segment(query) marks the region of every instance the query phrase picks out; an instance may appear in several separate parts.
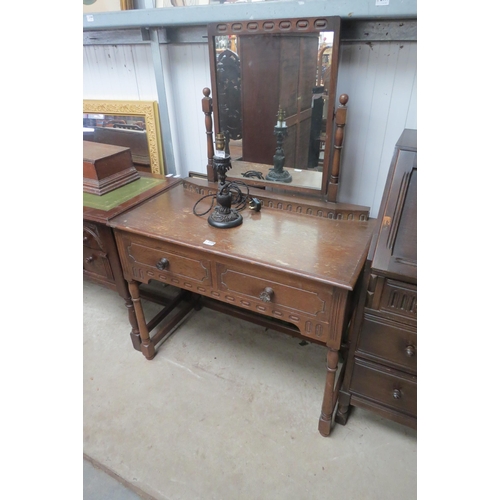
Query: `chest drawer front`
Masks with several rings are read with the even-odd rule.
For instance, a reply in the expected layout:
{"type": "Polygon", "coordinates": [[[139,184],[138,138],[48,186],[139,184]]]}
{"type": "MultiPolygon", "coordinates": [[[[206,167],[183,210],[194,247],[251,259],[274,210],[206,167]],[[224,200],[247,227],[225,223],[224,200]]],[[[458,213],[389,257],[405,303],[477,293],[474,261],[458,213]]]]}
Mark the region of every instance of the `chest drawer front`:
{"type": "Polygon", "coordinates": [[[95,224],[83,223],[83,248],[89,248],[96,249],[105,252],[106,250],[105,246],[101,238],[100,232],[100,228],[95,224]]]}
{"type": "Polygon", "coordinates": [[[410,371],[416,374],[417,370],[417,335],[415,329],[392,321],[365,313],[356,349],[359,354],[375,358],[375,361],[388,362],[402,369],[410,371]]]}
{"type": "Polygon", "coordinates": [[[380,310],[404,316],[412,319],[417,320],[417,286],[389,279],[386,279],[384,283],[380,301],[380,310]]]}
{"type": "Polygon", "coordinates": [[[180,287],[195,290],[199,287],[211,287],[211,281],[210,262],[198,255],[192,250],[134,235],[133,237],[123,236],[119,237],[119,246],[123,261],[124,275],[143,282],[147,282],[151,279],[169,283],[180,287]]]}
{"type": "Polygon", "coordinates": [[[406,374],[355,358],[351,384],[351,392],[354,394],[414,417],[417,417],[417,381],[415,376],[407,375],[406,374]]]}
{"type": "Polygon", "coordinates": [[[113,281],[113,273],[108,259],[106,254],[98,250],[96,250],[83,246],[83,270],[88,273],[104,278],[108,280],[113,281]]]}

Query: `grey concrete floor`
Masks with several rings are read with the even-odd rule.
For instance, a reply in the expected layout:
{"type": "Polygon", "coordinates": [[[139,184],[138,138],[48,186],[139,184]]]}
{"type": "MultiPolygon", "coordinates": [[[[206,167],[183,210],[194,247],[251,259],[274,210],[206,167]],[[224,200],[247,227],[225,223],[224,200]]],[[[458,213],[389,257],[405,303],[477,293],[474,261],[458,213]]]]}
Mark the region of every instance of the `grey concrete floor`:
{"type": "MultiPolygon", "coordinates": [[[[161,345],[155,358],[149,361],[131,347],[130,327],[124,302],[117,294],[98,285],[83,281],[83,353],[84,357],[83,390],[83,452],[95,465],[84,464],[84,500],[141,498],[190,500],[277,499],[309,500],[314,499],[411,500],[417,498],[417,435],[415,431],[354,407],[346,426],[335,425],[329,438],[324,438],[317,431],[325,378],[325,348],[314,344],[303,345],[300,340],[208,309],[190,313],[173,335],[161,345]],[[123,485],[131,490],[124,494],[123,485]],[[109,473],[101,475],[100,468],[109,473]]],[[[146,312],[149,318],[159,309],[157,305],[146,302],[146,312]]]]}

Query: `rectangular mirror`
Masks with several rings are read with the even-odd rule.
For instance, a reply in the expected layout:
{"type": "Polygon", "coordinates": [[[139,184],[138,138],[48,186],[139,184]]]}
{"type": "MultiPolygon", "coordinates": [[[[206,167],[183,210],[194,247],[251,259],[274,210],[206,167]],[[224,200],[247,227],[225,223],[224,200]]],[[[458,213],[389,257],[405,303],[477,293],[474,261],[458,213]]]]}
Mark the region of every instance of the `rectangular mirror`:
{"type": "Polygon", "coordinates": [[[103,143],[130,148],[134,165],[137,170],[158,174],[165,175],[157,105],[156,101],[118,101],[96,100],[83,100],[83,140],[103,143]]]}
{"type": "Polygon", "coordinates": [[[337,186],[331,187],[332,182],[338,184],[338,176],[332,176],[333,146],[333,125],[335,109],[340,31],[340,17],[334,17],[212,23],[208,27],[214,123],[215,132],[224,134],[232,160],[232,168],[227,174],[230,179],[244,180],[247,184],[277,188],[324,196],[330,193],[329,200],[335,202],[337,186]],[[265,179],[275,162],[274,156],[278,148],[276,130],[279,109],[283,113],[286,131],[281,148],[284,156],[283,168],[287,171],[286,181],[265,179]]]}

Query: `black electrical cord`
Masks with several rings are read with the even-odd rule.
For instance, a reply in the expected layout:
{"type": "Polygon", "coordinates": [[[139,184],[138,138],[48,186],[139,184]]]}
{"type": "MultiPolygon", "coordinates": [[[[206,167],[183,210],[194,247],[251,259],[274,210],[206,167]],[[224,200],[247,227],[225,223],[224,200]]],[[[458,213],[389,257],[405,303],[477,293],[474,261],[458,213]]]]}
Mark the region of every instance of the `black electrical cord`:
{"type": "MultiPolygon", "coordinates": [[[[220,191],[223,194],[231,193],[231,203],[233,208],[237,211],[242,211],[246,206],[247,201],[250,199],[249,192],[249,186],[241,181],[232,181],[224,184],[220,191]],[[241,191],[240,186],[244,186],[246,189],[246,194],[241,191]]],[[[197,216],[203,216],[210,212],[213,208],[216,200],[217,194],[210,194],[202,197],[197,201],[193,207],[193,213],[197,216]],[[200,202],[207,198],[211,198],[211,206],[204,212],[200,213],[196,212],[196,208],[200,202]]]]}
{"type": "Polygon", "coordinates": [[[241,174],[243,177],[252,178],[256,178],[260,179],[265,180],[264,176],[261,172],[253,170],[249,170],[241,174]]]}

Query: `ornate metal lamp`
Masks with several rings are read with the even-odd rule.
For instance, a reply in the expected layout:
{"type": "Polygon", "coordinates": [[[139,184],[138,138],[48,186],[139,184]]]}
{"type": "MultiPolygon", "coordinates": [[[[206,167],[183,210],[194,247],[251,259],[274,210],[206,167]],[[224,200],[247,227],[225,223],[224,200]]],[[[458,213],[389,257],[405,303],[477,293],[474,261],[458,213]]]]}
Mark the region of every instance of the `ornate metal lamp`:
{"type": "Polygon", "coordinates": [[[283,147],[284,138],[288,135],[287,130],[287,126],[285,120],[285,115],[284,110],[280,107],[277,114],[278,118],[277,124],[274,128],[274,133],[277,137],[277,146],[275,154],[273,157],[273,168],[271,168],[266,176],[266,180],[288,183],[292,182],[292,177],[289,172],[283,169],[285,159],[283,147]]]}
{"type": "Polygon", "coordinates": [[[231,184],[226,182],[226,174],[228,170],[232,168],[230,155],[225,152],[225,139],[223,134],[216,134],[216,151],[213,157],[212,166],[219,179],[219,186],[216,198],[217,204],[208,218],[208,223],[213,226],[219,228],[229,228],[239,226],[244,220],[237,210],[231,208],[232,202],[231,184]]]}

